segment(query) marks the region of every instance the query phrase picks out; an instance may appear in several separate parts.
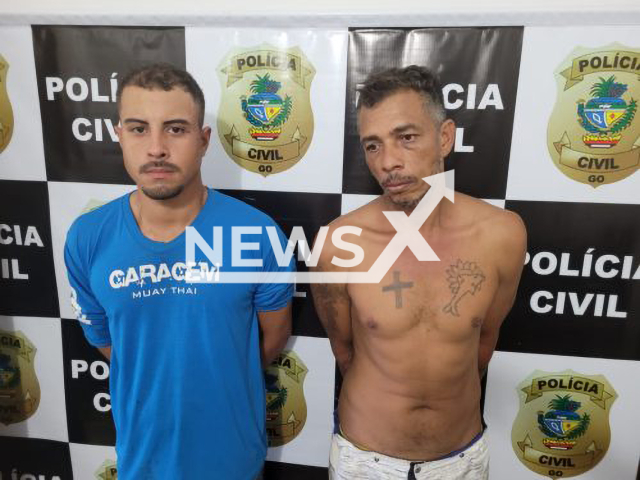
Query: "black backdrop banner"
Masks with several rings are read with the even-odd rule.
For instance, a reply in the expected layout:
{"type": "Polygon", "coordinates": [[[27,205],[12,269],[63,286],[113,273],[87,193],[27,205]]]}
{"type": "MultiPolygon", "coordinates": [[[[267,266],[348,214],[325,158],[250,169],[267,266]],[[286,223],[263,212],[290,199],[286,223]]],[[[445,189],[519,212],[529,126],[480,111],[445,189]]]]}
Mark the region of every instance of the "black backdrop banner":
{"type": "Polygon", "coordinates": [[[640,223],[627,221],[632,218],[640,218],[640,205],[624,205],[546,202],[507,201],[506,208],[515,211],[523,218],[528,230],[529,252],[515,304],[502,327],[498,346],[501,350],[633,360],[640,360],[640,285],[640,223]]]}
{"type": "Polygon", "coordinates": [[[109,363],[100,352],[86,342],[81,326],[76,320],[62,319],[62,335],[66,402],[69,407],[67,411],[67,420],[70,442],[94,445],[115,445],[115,429],[112,417],[109,390],[109,363]]]}
{"type": "Polygon", "coordinates": [[[56,288],[56,280],[54,271],[50,221],[48,206],[49,201],[46,182],[25,182],[0,180],[0,203],[3,207],[0,223],[0,243],[2,250],[0,257],[0,289],[2,293],[2,303],[0,313],[5,315],[38,316],[59,316],[59,309],[56,288]]]}
{"type": "Polygon", "coordinates": [[[184,28],[85,27],[47,26],[33,26],[33,37],[43,130],[43,136],[48,179],[59,181],[73,181],[124,184],[133,183],[123,167],[121,154],[114,128],[117,124],[116,92],[119,79],[132,69],[149,63],[166,62],[185,69],[184,28]]]}
{"type": "Polygon", "coordinates": [[[346,94],[343,189],[346,193],[377,194],[381,191],[367,170],[357,131],[356,106],[358,88],[370,73],[392,67],[403,67],[414,64],[427,67],[439,75],[442,85],[447,114],[457,125],[457,139],[453,151],[445,162],[445,169],[456,169],[456,190],[481,198],[492,199],[504,198],[507,178],[523,30],[517,26],[493,28],[364,29],[350,30],[349,57],[346,94]]]}

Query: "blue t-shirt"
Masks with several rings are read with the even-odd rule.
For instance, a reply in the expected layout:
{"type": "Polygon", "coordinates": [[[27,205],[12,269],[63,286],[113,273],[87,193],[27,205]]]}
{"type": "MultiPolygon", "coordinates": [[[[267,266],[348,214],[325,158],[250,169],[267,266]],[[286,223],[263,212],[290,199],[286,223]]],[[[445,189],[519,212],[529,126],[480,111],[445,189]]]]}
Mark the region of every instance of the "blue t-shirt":
{"type": "MultiPolygon", "coordinates": [[[[112,411],[117,433],[118,476],[121,480],[200,479],[211,478],[247,480],[257,477],[266,455],[265,393],[260,354],[257,312],[282,309],[292,300],[293,284],[283,283],[190,283],[186,281],[185,233],[167,243],[150,240],[141,233],[133,215],[126,195],[78,218],[69,231],[65,248],[65,260],[73,293],[73,302],[88,341],[96,347],[111,346],[110,384],[112,411]]],[[[286,267],[278,267],[265,226],[276,227],[282,245],[286,244],[283,234],[268,216],[240,201],[210,189],[207,201],[192,225],[208,244],[214,246],[213,226],[222,227],[222,264],[215,266],[196,248],[196,260],[201,271],[280,271],[292,271],[293,261],[286,267]],[[262,267],[232,267],[232,226],[261,226],[262,235],[242,235],[242,241],[259,243],[259,249],[241,251],[242,259],[262,259],[262,267]]]]}

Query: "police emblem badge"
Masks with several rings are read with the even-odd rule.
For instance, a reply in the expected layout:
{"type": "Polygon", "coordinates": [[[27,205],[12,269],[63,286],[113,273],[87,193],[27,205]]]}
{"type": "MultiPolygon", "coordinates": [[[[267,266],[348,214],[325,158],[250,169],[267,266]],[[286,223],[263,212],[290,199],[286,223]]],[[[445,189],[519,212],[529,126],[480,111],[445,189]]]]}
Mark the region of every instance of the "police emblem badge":
{"type": "Polygon", "coordinates": [[[603,375],[583,375],[570,370],[557,373],[536,371],[517,387],[520,400],[520,409],[512,428],[512,446],[517,457],[527,468],[541,475],[551,478],[570,477],[582,474],[596,466],[606,454],[610,443],[609,413],[617,394],[603,375]]]}
{"type": "Polygon", "coordinates": [[[6,83],[9,65],[2,55],[0,55],[0,154],[7,147],[12,137],[14,122],[12,107],[8,95],[6,83]]]}
{"type": "Polygon", "coordinates": [[[597,49],[576,48],[555,73],[558,91],[558,98],[548,124],[548,150],[556,166],[566,175],[574,180],[596,187],[621,180],[633,174],[640,167],[640,118],[636,117],[638,99],[640,99],[640,51],[615,44],[597,49]]]}
{"type": "Polygon", "coordinates": [[[264,45],[259,47],[231,52],[223,61],[218,70],[223,91],[217,121],[217,129],[220,140],[228,156],[241,167],[264,176],[282,172],[294,166],[305,154],[312,140],[314,124],[310,98],[310,86],[316,71],[299,48],[293,47],[286,50],[264,45]]]}
{"type": "Polygon", "coordinates": [[[305,424],[307,415],[307,408],[304,394],[303,383],[308,370],[295,352],[284,349],[265,371],[267,419],[266,426],[270,447],[281,446],[293,440],[302,430],[305,424]]]}
{"type": "Polygon", "coordinates": [[[0,423],[8,425],[26,420],[36,412],[40,401],[40,387],[34,367],[34,359],[37,349],[22,332],[11,332],[0,330],[0,423]]]}
{"type": "Polygon", "coordinates": [[[117,465],[115,461],[108,459],[110,460],[105,460],[101,466],[96,470],[95,475],[96,480],[117,480],[118,476],[117,469],[117,465]]]}

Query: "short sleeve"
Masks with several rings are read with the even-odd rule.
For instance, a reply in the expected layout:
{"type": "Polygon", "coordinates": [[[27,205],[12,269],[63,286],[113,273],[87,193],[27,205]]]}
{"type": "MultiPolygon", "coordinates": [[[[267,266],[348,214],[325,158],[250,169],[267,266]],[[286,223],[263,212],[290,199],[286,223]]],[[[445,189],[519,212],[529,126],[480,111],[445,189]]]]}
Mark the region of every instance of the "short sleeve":
{"type": "Polygon", "coordinates": [[[85,336],[90,344],[97,347],[111,346],[111,341],[106,314],[103,308],[96,299],[91,289],[89,278],[86,250],[81,248],[79,244],[79,235],[75,223],[68,233],[64,251],[64,258],[71,289],[71,303],[83,328],[85,336]]]}
{"type": "MultiPolygon", "coordinates": [[[[254,299],[256,310],[260,312],[280,310],[288,305],[291,302],[295,288],[293,281],[295,269],[295,255],[292,255],[288,265],[284,266],[279,266],[273,251],[270,240],[266,232],[262,234],[261,243],[261,248],[263,264],[263,272],[267,274],[266,279],[270,273],[293,273],[290,277],[291,281],[286,283],[259,283],[255,291],[254,299]]],[[[286,249],[287,240],[280,228],[274,223],[270,226],[275,226],[282,249],[286,249]]]]}

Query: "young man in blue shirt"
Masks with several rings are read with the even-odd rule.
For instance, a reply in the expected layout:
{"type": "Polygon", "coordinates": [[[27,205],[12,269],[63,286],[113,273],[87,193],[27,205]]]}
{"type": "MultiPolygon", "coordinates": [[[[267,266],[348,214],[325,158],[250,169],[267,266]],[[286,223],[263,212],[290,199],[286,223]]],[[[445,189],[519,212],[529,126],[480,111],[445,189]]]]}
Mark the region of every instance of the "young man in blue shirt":
{"type": "Polygon", "coordinates": [[[291,301],[294,286],[289,283],[226,283],[222,282],[190,283],[193,273],[248,271],[258,274],[269,271],[292,271],[292,265],[278,267],[265,227],[275,227],[283,244],[283,234],[266,214],[203,185],[200,164],[210,142],[211,128],[204,126],[204,95],[190,74],[167,65],[154,65],[131,72],[121,83],[118,94],[119,124],[117,130],[127,171],[137,186],[136,190],[78,218],[70,229],[65,248],[65,260],[72,289],[72,299],[88,341],[111,360],[110,384],[112,409],[117,435],[118,474],[121,480],[208,478],[248,480],[259,476],[266,454],[265,395],[262,368],[270,363],[286,343],[291,331],[291,301]],[[208,242],[215,227],[222,227],[221,262],[214,264],[198,250],[195,265],[186,263],[186,228],[190,225],[208,242]],[[260,249],[243,251],[241,256],[261,266],[236,268],[232,263],[232,227],[261,227],[262,235],[253,236],[260,249]]]}

